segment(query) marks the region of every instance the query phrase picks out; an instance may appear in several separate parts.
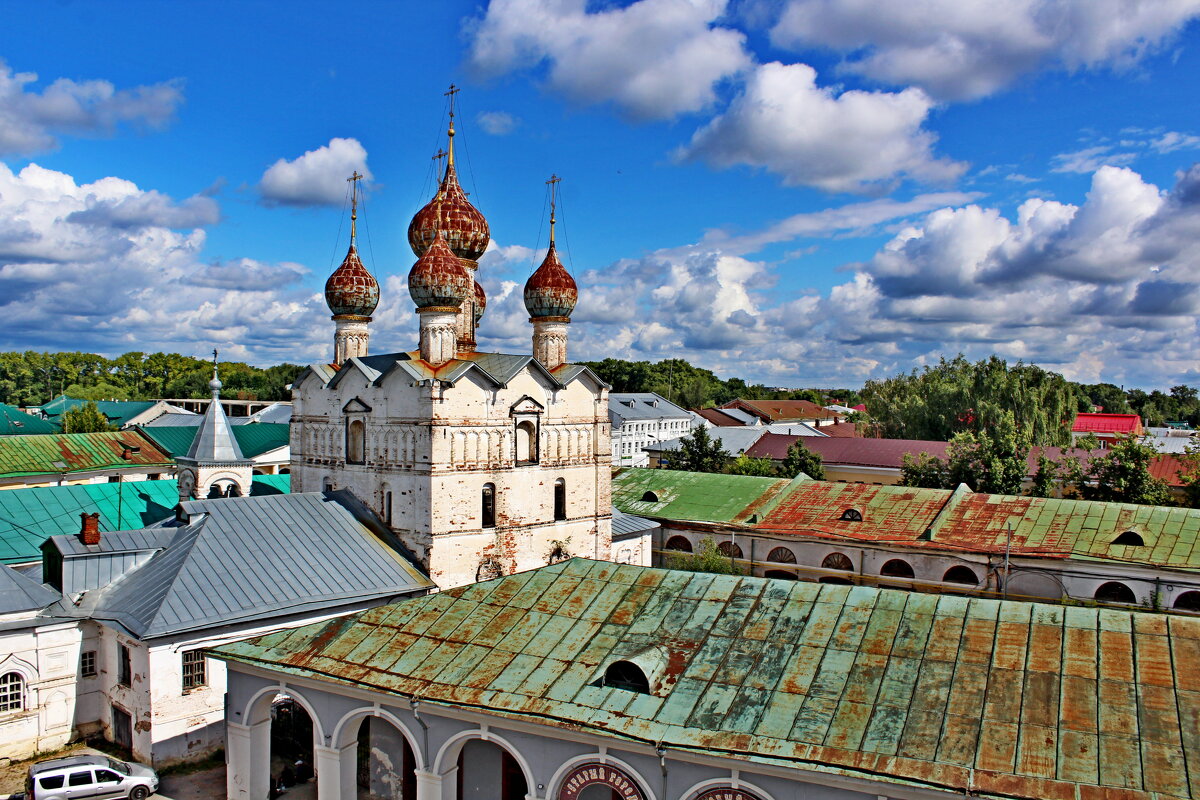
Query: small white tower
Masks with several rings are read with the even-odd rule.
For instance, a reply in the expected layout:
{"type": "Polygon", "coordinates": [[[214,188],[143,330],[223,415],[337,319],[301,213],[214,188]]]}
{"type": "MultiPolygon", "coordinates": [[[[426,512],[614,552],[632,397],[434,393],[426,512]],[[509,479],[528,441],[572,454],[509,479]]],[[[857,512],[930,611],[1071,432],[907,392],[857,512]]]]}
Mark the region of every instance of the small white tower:
{"type": "Polygon", "coordinates": [[[251,490],[253,461],[244,458],[220,403],[220,389],[222,385],[218,377],[217,359],[218,351],[213,350],[213,378],[209,385],[212,393],[212,399],[186,456],[178,458],[178,488],[180,501],[221,497],[248,496],[251,490]]]}

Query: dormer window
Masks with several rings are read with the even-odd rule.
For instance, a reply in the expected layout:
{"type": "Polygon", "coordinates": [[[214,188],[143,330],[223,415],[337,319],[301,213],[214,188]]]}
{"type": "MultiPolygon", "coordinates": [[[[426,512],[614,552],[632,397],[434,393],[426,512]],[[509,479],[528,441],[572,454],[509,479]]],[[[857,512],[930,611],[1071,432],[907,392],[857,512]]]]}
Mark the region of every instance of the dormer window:
{"type": "Polygon", "coordinates": [[[630,661],[621,660],[615,662],[607,667],[600,685],[624,690],[649,694],[650,690],[649,681],[642,669],[630,661]]]}
{"type": "Polygon", "coordinates": [[[853,521],[858,522],[863,520],[862,514],[859,510],[852,508],[846,508],[838,518],[843,521],[853,521]]]}
{"type": "Polygon", "coordinates": [[[655,492],[651,491],[646,491],[641,498],[641,501],[646,502],[659,502],[659,497],[655,492]]]}
{"type": "Polygon", "coordinates": [[[1145,542],[1142,536],[1136,532],[1131,530],[1127,530],[1119,535],[1113,541],[1113,545],[1140,546],[1144,546],[1145,542]]]}

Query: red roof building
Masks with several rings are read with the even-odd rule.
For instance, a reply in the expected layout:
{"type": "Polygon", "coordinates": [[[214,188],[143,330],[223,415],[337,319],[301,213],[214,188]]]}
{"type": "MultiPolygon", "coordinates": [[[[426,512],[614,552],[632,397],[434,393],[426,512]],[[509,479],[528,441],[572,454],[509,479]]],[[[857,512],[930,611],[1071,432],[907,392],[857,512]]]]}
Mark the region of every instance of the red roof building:
{"type": "Polygon", "coordinates": [[[831,424],[842,417],[836,413],[807,400],[749,400],[737,399],[721,407],[728,409],[736,408],[758,416],[765,422],[809,422],[816,425],[831,424]]]}
{"type": "Polygon", "coordinates": [[[1072,428],[1073,440],[1090,433],[1095,436],[1103,442],[1112,442],[1123,436],[1140,436],[1144,432],[1140,416],[1136,414],[1092,413],[1078,413],[1072,428]]]}

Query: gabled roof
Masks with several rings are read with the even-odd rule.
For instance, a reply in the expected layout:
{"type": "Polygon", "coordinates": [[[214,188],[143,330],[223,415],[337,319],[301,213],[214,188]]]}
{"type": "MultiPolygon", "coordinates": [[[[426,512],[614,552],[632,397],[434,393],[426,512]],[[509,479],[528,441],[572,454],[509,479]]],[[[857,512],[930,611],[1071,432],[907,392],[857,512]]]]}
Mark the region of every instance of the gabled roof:
{"type": "Polygon", "coordinates": [[[302,678],[535,724],[659,746],[673,751],[853,776],[966,796],[1051,800],[1186,798],[1200,794],[1200,772],[1186,769],[1200,754],[1195,722],[1198,682],[1193,665],[1200,656],[1200,620],[1173,616],[758,578],[655,569],[578,559],[222,646],[212,651],[219,658],[302,678]],[[597,684],[608,666],[621,659],[641,665],[651,685],[648,694],[597,684]]]}
{"type": "Polygon", "coordinates": [[[103,591],[88,616],[114,621],[142,639],[276,615],[286,615],[429,589],[434,584],[416,567],[404,547],[347,491],[190,501],[181,504],[183,513],[195,521],[179,528],[168,547],[103,591]]]}
{"type": "Polygon", "coordinates": [[[657,522],[623,512],[613,507],[612,512],[611,528],[614,541],[632,537],[660,527],[657,522]]]}
{"type": "MultiPolygon", "coordinates": [[[[821,456],[823,461],[832,464],[899,468],[905,454],[929,453],[939,458],[946,458],[949,445],[945,442],[917,440],[804,437],[805,447],[821,456]]],[[[785,459],[790,447],[800,436],[766,433],[745,454],[757,458],[785,459]]],[[[820,428],[824,431],[841,425],[820,428]]]]}
{"type": "Polygon", "coordinates": [[[0,615],[10,614],[41,609],[58,601],[62,598],[57,592],[8,566],[0,565],[0,615]]]}
{"type": "Polygon", "coordinates": [[[159,416],[138,426],[143,429],[148,428],[171,427],[176,426],[193,427],[197,427],[202,415],[188,411],[176,411],[166,413],[159,416]]]}
{"type": "Polygon", "coordinates": [[[174,461],[152,441],[136,430],[67,434],[27,435],[0,437],[0,476],[8,477],[42,475],[56,475],[135,467],[170,467],[174,461]]]}
{"type": "MultiPolygon", "coordinates": [[[[179,499],[177,483],[173,478],[164,480],[71,485],[0,490],[0,563],[21,563],[41,560],[41,544],[49,537],[60,534],[71,535],[79,533],[81,512],[100,512],[99,528],[102,532],[140,529],[172,516],[179,499]]],[[[253,476],[252,495],[288,493],[290,484],[290,475],[253,476]]]]}
{"type": "Polygon", "coordinates": [[[58,430],[55,425],[41,418],[28,414],[13,406],[5,404],[0,404],[0,435],[41,435],[54,433],[58,430]]]}
{"type": "Polygon", "coordinates": [[[453,384],[472,371],[497,387],[505,386],[527,366],[538,372],[554,386],[561,387],[586,377],[599,386],[607,388],[607,384],[584,365],[561,365],[552,372],[531,356],[480,352],[464,353],[436,368],[421,359],[418,351],[365,356],[349,359],[336,371],[327,365],[311,365],[295,380],[294,386],[310,374],[315,375],[330,387],[335,386],[348,375],[355,372],[362,375],[368,383],[378,385],[386,375],[395,370],[402,370],[416,381],[437,380],[453,384]]]}
{"type": "Polygon", "coordinates": [[[614,420],[646,420],[668,418],[690,419],[690,415],[686,410],[655,393],[650,392],[630,393],[632,392],[616,393],[609,392],[609,415],[614,420]]]}
{"type": "Polygon", "coordinates": [[[627,513],[663,519],[692,520],[719,522],[743,522],[764,508],[790,484],[787,480],[761,477],[646,469],[625,469],[613,478],[612,489],[614,506],[627,513]]]}
{"type": "Polygon", "coordinates": [[[838,418],[837,414],[807,400],[753,400],[737,399],[724,405],[721,409],[743,409],[767,421],[775,422],[779,421],[813,419],[819,420],[838,418]]]}
{"type": "Polygon", "coordinates": [[[185,455],[177,457],[190,462],[207,463],[227,463],[234,464],[246,460],[219,401],[219,393],[220,383],[214,378],[213,399],[208,406],[190,445],[185,455]]]}
{"type": "Polygon", "coordinates": [[[745,419],[748,415],[735,409],[726,410],[711,408],[694,410],[692,413],[718,427],[739,426],[745,426],[749,420],[745,419]]]}
{"type": "MultiPolygon", "coordinates": [[[[289,445],[289,424],[257,423],[255,424],[235,425],[230,428],[244,458],[254,458],[267,452],[289,445]]],[[[179,426],[140,428],[141,432],[151,439],[170,455],[177,458],[187,454],[200,427],[194,425],[186,427],[179,426]]]]}
{"type": "MultiPolygon", "coordinates": [[[[111,423],[120,427],[154,406],[157,401],[130,401],[102,400],[95,401],[98,409],[111,423]]],[[[90,401],[60,395],[38,409],[52,421],[57,423],[65,411],[86,405],[90,401]]]]}
{"type": "MultiPolygon", "coordinates": [[[[753,427],[724,427],[707,431],[709,436],[712,440],[720,440],[722,448],[733,456],[739,455],[749,448],[762,436],[767,432],[768,428],[763,425],[753,427]]],[[[680,438],[656,442],[643,446],[646,451],[664,452],[680,448],[680,438]]]]}
{"type": "Polygon", "coordinates": [[[1073,432],[1136,434],[1141,432],[1142,426],[1140,415],[1134,414],[1089,413],[1078,413],[1072,427],[1073,432]]]}

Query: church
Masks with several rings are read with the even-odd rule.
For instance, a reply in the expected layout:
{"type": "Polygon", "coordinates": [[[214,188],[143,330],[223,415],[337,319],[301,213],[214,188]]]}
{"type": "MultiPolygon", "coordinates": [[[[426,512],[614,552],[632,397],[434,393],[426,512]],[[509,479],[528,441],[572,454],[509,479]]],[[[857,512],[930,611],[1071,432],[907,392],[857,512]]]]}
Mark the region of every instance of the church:
{"type": "MultiPolygon", "coordinates": [[[[418,322],[416,349],[374,356],[368,353],[371,317],[379,302],[380,285],[362,263],[356,247],[357,179],[352,179],[352,240],[344,261],[327,280],[325,294],[335,327],[332,363],[310,365],[294,383],[291,437],[293,493],[346,489],[370,506],[442,589],[507,575],[578,556],[606,560],[612,556],[608,387],[589,368],[567,363],[567,331],[579,292],[556,252],[553,191],[548,252],[524,287],[524,301],[531,318],[531,354],[482,353],[476,349],[476,333],[485,316],[486,296],[475,276],[490,239],[488,223],[460,186],[455,164],[454,117],[451,106],[445,169],[436,194],[411,220],[407,236],[416,258],[407,279],[418,322]]],[[[628,558],[648,563],[649,549],[637,542],[628,558]]]]}

